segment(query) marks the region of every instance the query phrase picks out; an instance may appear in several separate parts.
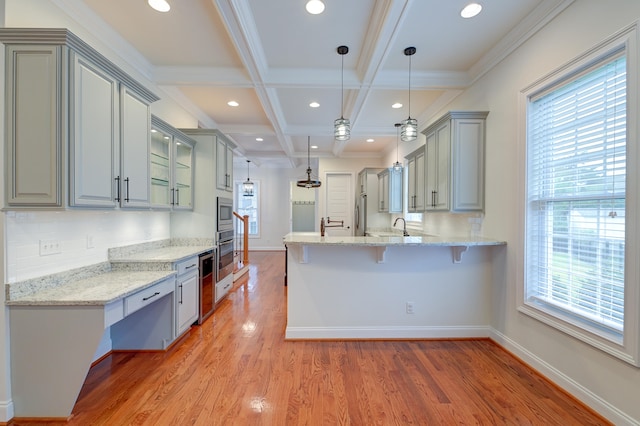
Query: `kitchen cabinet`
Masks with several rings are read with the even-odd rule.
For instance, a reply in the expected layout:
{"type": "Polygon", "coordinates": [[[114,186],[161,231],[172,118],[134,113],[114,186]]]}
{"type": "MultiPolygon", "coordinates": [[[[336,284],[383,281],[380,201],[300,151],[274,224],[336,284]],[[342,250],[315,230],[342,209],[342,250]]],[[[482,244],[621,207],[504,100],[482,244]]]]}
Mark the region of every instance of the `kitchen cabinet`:
{"type": "Polygon", "coordinates": [[[175,293],[175,297],[176,337],[178,337],[191,327],[198,319],[199,293],[199,286],[198,279],[199,275],[198,262],[198,257],[193,257],[180,262],[176,266],[177,273],[175,293]]]}
{"type": "Polygon", "coordinates": [[[424,145],[404,157],[407,159],[408,188],[408,212],[421,212],[425,210],[425,172],[426,162],[425,158],[426,152],[424,145]]]}
{"type": "Polygon", "coordinates": [[[402,195],[403,191],[402,178],[402,169],[398,170],[392,168],[388,168],[378,173],[378,201],[379,205],[378,211],[384,213],[402,213],[402,195]]]}
{"type": "Polygon", "coordinates": [[[485,122],[488,112],[484,111],[477,112],[469,111],[454,111],[446,114],[422,132],[426,137],[426,189],[427,201],[426,210],[459,212],[470,211],[484,211],[484,163],[485,141],[485,122]]]}
{"type": "Polygon", "coordinates": [[[151,203],[153,207],[162,208],[171,208],[175,210],[193,210],[194,178],[194,161],[193,150],[196,142],[192,139],[159,118],[152,115],[150,171],[151,175],[151,203]]]}
{"type": "Polygon", "coordinates": [[[7,129],[5,166],[6,174],[5,207],[10,209],[31,208],[57,209],[71,207],[113,208],[117,207],[149,207],[149,148],[150,118],[149,105],[159,98],[72,33],[65,29],[42,29],[0,28],[0,40],[5,46],[5,104],[7,129]]]}
{"type": "Polygon", "coordinates": [[[218,189],[229,192],[233,192],[233,151],[234,145],[231,144],[226,140],[222,138],[217,138],[216,147],[216,185],[218,189]]]}

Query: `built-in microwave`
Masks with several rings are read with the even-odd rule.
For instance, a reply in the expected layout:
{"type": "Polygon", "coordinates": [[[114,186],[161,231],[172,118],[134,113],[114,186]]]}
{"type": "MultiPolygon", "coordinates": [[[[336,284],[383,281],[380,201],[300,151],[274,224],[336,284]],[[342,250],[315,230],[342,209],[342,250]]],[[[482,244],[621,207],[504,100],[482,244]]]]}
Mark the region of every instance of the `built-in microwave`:
{"type": "Polygon", "coordinates": [[[217,197],[217,232],[225,231],[233,229],[233,201],[230,199],[222,197],[217,197]]]}

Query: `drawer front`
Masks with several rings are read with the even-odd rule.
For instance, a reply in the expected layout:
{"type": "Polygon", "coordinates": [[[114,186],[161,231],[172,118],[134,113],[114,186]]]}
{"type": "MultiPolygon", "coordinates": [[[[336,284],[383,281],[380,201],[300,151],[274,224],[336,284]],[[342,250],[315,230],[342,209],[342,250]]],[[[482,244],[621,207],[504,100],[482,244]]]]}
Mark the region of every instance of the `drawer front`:
{"type": "Polygon", "coordinates": [[[225,280],[221,281],[216,284],[215,295],[215,301],[216,303],[222,299],[229,291],[233,284],[233,280],[229,279],[230,280],[225,280]]]}
{"type": "Polygon", "coordinates": [[[158,300],[164,296],[174,291],[175,285],[175,278],[170,278],[129,296],[124,299],[124,315],[126,316],[158,300]]]}
{"type": "Polygon", "coordinates": [[[176,264],[177,275],[181,275],[195,270],[196,272],[198,269],[198,258],[199,257],[195,256],[188,259],[182,261],[176,264]]]}

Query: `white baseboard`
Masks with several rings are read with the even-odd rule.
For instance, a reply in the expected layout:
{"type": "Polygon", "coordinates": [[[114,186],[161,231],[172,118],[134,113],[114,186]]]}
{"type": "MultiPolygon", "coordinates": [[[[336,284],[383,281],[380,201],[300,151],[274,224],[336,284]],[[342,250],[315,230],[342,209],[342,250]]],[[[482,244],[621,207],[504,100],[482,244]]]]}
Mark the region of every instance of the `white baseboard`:
{"type": "Polygon", "coordinates": [[[284,246],[266,247],[251,247],[251,245],[250,245],[249,249],[250,253],[252,251],[285,251],[285,247],[284,246]]]}
{"type": "Polygon", "coordinates": [[[399,326],[395,327],[286,327],[285,339],[403,339],[434,339],[457,338],[485,338],[489,337],[489,328],[485,326],[451,327],[420,327],[399,326]]]}
{"type": "Polygon", "coordinates": [[[491,328],[489,337],[495,342],[502,347],[513,354],[555,384],[616,425],[640,425],[640,422],[615,407],[559,370],[552,366],[536,355],[495,329],[491,328]]]}
{"type": "Polygon", "coordinates": [[[13,402],[12,400],[9,400],[5,401],[0,401],[0,422],[1,422],[5,423],[10,421],[14,416],[14,409],[13,402]]]}

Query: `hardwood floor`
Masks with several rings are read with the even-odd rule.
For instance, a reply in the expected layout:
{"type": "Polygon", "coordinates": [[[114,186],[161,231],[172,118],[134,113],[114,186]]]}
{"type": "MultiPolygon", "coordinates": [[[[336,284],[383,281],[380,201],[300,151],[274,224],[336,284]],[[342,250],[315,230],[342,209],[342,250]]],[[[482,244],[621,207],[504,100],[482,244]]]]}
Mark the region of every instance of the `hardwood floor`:
{"type": "MultiPolygon", "coordinates": [[[[114,353],[91,369],[68,425],[395,425],[406,424],[429,425],[469,424],[548,425],[594,425],[607,424],[604,420],[544,379],[489,340],[427,341],[284,341],[286,289],[283,285],[284,252],[251,252],[250,270],[210,318],[201,326],[195,326],[183,342],[166,353],[114,353]]],[[[17,426],[30,423],[14,421],[17,426]]]]}

